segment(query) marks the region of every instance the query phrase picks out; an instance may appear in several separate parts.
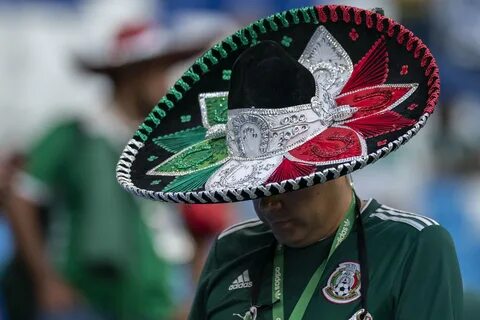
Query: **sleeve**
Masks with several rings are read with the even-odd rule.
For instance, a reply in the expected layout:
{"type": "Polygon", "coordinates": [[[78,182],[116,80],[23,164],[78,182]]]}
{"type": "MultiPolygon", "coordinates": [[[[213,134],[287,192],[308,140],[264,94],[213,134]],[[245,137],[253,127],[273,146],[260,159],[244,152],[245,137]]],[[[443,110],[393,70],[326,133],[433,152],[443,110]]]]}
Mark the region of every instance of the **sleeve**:
{"type": "Polygon", "coordinates": [[[462,282],[457,258],[453,242],[448,232],[442,226],[430,226],[421,231],[417,240],[411,249],[404,264],[403,277],[399,279],[400,286],[395,319],[400,320],[462,320],[463,294],[462,282]]]}
{"type": "Polygon", "coordinates": [[[198,285],[197,289],[188,320],[207,320],[207,313],[206,306],[208,295],[208,289],[212,272],[216,269],[218,265],[216,256],[217,252],[217,239],[211,249],[199,279],[198,285]]]}
{"type": "Polygon", "coordinates": [[[58,126],[51,130],[39,140],[34,145],[27,156],[27,161],[24,172],[19,177],[17,181],[17,192],[25,198],[36,203],[43,204],[48,201],[51,194],[51,190],[58,186],[63,176],[64,169],[67,164],[71,151],[75,149],[75,142],[78,129],[78,124],[74,122],[69,122],[58,126]]]}

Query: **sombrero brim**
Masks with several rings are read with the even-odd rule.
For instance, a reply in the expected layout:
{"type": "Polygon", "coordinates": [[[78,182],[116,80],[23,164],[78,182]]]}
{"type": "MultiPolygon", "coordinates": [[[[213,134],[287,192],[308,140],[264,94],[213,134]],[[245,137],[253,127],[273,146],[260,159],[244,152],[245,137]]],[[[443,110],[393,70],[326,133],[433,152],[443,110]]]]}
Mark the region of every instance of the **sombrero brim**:
{"type": "Polygon", "coordinates": [[[373,12],[346,6],[330,5],[289,10],[257,21],[217,44],[200,58],[196,62],[169,91],[154,108],[124,150],[117,167],[117,179],[126,190],[140,196],[160,201],[194,203],[232,202],[258,198],[300,189],[343,176],[374,162],[397,149],[419,131],[435,108],[440,90],[438,70],[436,63],[428,48],[412,32],[390,19],[373,12]],[[231,69],[238,56],[247,48],[263,40],[272,40],[280,43],[292,57],[311,64],[305,57],[305,52],[314,53],[326,45],[339,57],[351,60],[350,76],[335,93],[337,105],[350,107],[349,119],[338,119],[326,129],[316,131],[305,141],[301,141],[286,152],[273,154],[259,159],[240,159],[233,157],[227,146],[225,137],[218,133],[224,131],[227,120],[227,100],[231,69]],[[325,43],[312,41],[316,37],[325,43]]]}
{"type": "Polygon", "coordinates": [[[80,57],[77,60],[79,67],[84,70],[89,72],[108,75],[112,75],[127,68],[132,68],[144,66],[148,66],[154,64],[157,66],[170,66],[178,62],[187,60],[188,59],[197,56],[208,49],[207,47],[196,47],[194,48],[187,48],[164,52],[140,59],[119,63],[97,62],[86,60],[80,57]]]}

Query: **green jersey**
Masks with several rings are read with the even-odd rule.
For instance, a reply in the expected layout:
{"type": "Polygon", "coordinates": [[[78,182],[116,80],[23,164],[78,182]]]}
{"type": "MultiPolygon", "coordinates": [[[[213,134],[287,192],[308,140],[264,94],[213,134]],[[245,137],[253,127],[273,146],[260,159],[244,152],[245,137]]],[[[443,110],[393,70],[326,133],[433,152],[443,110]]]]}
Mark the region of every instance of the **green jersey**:
{"type": "Polygon", "coordinates": [[[114,173],[120,150],[99,128],[91,129],[87,124],[80,121],[68,121],[57,126],[39,141],[30,153],[24,181],[19,187],[25,196],[36,203],[48,205],[49,211],[47,241],[49,245],[48,250],[58,270],[83,296],[93,307],[113,313],[119,319],[154,319],[167,318],[171,310],[171,304],[167,279],[168,265],[156,255],[148,228],[141,218],[141,210],[143,202],[125,193],[116,181],[114,173]]]}
{"type": "MultiPolygon", "coordinates": [[[[398,210],[383,205],[371,199],[362,211],[368,257],[369,275],[368,310],[375,320],[412,320],[438,319],[446,320],[461,319],[462,303],[462,283],[457,259],[453,243],[447,231],[430,218],[398,210]]],[[[189,320],[215,320],[242,319],[251,306],[251,289],[255,282],[260,289],[257,305],[268,305],[272,303],[273,261],[272,246],[275,242],[271,229],[259,220],[252,220],[234,226],[223,232],[215,241],[200,279],[199,286],[189,320]]],[[[357,245],[356,226],[331,256],[315,292],[307,307],[303,319],[347,320],[361,308],[360,301],[361,278],[357,245]]],[[[283,306],[285,319],[289,317],[303,291],[316,269],[328,255],[334,236],[303,248],[284,248],[283,306]]],[[[267,308],[258,312],[257,320],[272,320],[272,310],[267,308]]]]}

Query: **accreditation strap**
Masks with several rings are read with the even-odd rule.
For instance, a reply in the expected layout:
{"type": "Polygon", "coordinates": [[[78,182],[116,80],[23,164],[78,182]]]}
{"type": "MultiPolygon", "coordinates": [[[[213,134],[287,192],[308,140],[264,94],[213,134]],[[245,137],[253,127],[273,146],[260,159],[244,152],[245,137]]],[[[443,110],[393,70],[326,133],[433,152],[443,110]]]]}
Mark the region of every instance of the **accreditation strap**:
{"type": "MultiPolygon", "coordinates": [[[[296,304],[288,320],[301,320],[310,302],[321,279],[330,258],[338,247],[349,235],[353,227],[355,219],[355,211],[356,201],[354,196],[350,204],[349,208],[340,224],[335,235],[334,240],[327,257],[316,270],[309,281],[296,304]]],[[[282,245],[278,244],[276,247],[273,264],[272,295],[272,301],[273,305],[272,312],[273,320],[282,320],[286,319],[284,315],[284,287],[283,283],[284,275],[284,250],[282,245]]]]}

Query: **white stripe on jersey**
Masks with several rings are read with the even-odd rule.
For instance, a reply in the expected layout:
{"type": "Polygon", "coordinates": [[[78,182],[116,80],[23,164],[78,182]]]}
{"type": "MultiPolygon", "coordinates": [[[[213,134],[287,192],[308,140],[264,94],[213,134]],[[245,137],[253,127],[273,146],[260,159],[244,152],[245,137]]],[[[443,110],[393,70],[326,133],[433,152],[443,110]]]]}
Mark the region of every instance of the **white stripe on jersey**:
{"type": "Polygon", "coordinates": [[[371,214],[372,217],[376,217],[381,219],[382,220],[386,221],[388,220],[400,222],[407,224],[415,228],[420,231],[424,228],[425,228],[425,225],[419,223],[410,218],[404,218],[397,216],[392,216],[379,212],[376,211],[375,213],[371,214]]]}
{"type": "Polygon", "coordinates": [[[423,221],[427,220],[430,224],[431,225],[438,225],[440,224],[433,219],[426,216],[402,210],[392,208],[385,205],[382,205],[381,208],[382,209],[389,211],[393,211],[399,213],[403,215],[408,215],[423,221]]]}
{"type": "Polygon", "coordinates": [[[250,219],[237,224],[231,226],[224,230],[218,237],[218,239],[220,239],[227,235],[237,231],[248,227],[251,227],[262,224],[264,223],[258,219],[250,219]]]}

